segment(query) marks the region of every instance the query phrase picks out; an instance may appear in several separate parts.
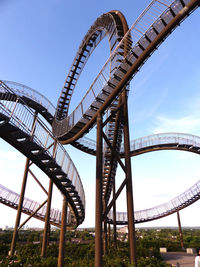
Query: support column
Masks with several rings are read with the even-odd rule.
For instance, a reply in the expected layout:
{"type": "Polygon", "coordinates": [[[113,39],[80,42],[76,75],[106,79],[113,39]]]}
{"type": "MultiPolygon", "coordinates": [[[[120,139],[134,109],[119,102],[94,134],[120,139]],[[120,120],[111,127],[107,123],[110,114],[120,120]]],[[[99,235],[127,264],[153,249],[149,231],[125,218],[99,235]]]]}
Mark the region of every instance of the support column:
{"type": "Polygon", "coordinates": [[[180,241],[182,249],[184,249],[183,237],[182,232],[181,224],[179,211],[177,211],[177,215],[178,223],[179,231],[180,241]]]}
{"type": "Polygon", "coordinates": [[[42,257],[46,257],[46,251],[49,237],[50,223],[50,212],[51,206],[52,194],[53,186],[53,182],[50,178],[49,183],[48,198],[46,211],[45,218],[45,223],[43,237],[42,247],[41,254],[42,257]]]}
{"type": "Polygon", "coordinates": [[[19,201],[17,212],[17,214],[15,224],[12,240],[11,244],[11,248],[9,254],[11,256],[13,256],[15,251],[16,243],[17,241],[18,229],[20,222],[22,209],[26,186],[28,173],[30,161],[27,157],[26,161],[24,173],[21,189],[21,191],[19,201]]]}
{"type": "Polygon", "coordinates": [[[97,138],[96,143],[97,141],[96,150],[96,208],[95,229],[95,267],[101,267],[102,265],[102,172],[102,165],[103,161],[102,152],[102,114],[99,113],[97,119],[97,138]]]}
{"type": "Polygon", "coordinates": [[[111,227],[109,222],[108,225],[108,243],[110,247],[111,241],[111,227]]]}
{"type": "MultiPolygon", "coordinates": [[[[115,249],[117,246],[117,238],[116,223],[116,201],[114,201],[113,206],[113,242],[115,249]]],[[[114,177],[113,184],[113,199],[115,199],[116,188],[115,187],[115,179],[114,177]]]]}
{"type": "Polygon", "coordinates": [[[122,98],[124,106],[123,108],[124,124],[124,147],[125,157],[126,177],[127,180],[126,185],[127,203],[128,223],[128,230],[130,257],[130,262],[131,264],[135,264],[135,266],[137,266],[136,255],[136,242],[135,233],[134,212],[133,198],[132,181],[131,163],[130,156],[130,147],[129,130],[128,115],[127,98],[127,94],[125,88],[122,93],[122,98]]]}
{"type": "Polygon", "coordinates": [[[66,196],[63,196],[62,214],[61,223],[60,237],[59,248],[58,263],[58,267],[64,267],[64,258],[66,235],[66,231],[67,215],[67,200],[66,196]]]}
{"type": "MultiPolygon", "coordinates": [[[[14,253],[16,245],[18,230],[19,225],[20,223],[21,215],[23,204],[23,203],[25,192],[27,180],[28,172],[29,171],[30,159],[27,158],[26,160],[24,174],[22,183],[21,190],[18,207],[17,212],[17,213],[14,230],[11,244],[11,248],[9,253],[12,257],[14,254],[14,253]]],[[[34,134],[35,128],[38,116],[38,114],[39,113],[35,112],[32,127],[31,138],[34,134]]]]}
{"type": "Polygon", "coordinates": [[[105,218],[104,223],[104,255],[106,255],[107,254],[108,242],[107,225],[107,221],[105,218]]]}

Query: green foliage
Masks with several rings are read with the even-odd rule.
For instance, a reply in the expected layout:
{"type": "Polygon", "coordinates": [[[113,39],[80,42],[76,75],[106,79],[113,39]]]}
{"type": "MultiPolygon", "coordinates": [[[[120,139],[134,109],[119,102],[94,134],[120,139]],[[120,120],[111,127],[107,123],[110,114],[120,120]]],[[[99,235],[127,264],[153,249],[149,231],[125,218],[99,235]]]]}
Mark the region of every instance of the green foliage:
{"type": "Polygon", "coordinates": [[[149,258],[147,257],[148,258],[141,257],[140,259],[139,257],[138,263],[138,267],[163,267],[167,265],[165,264],[158,259],[154,257],[149,258]]]}
{"type": "MultiPolygon", "coordinates": [[[[17,254],[13,257],[7,257],[10,248],[10,244],[12,237],[12,231],[4,231],[0,232],[0,266],[3,267],[11,266],[36,267],[52,267],[57,266],[59,230],[52,231],[50,237],[50,244],[47,249],[46,258],[40,257],[41,247],[40,243],[33,243],[36,241],[42,240],[43,231],[22,230],[19,234],[19,237],[16,249],[17,254]]],[[[136,250],[138,267],[163,267],[167,265],[162,262],[161,256],[159,251],[160,247],[166,247],[170,251],[176,251],[181,250],[179,233],[177,229],[138,229],[137,233],[136,250]]],[[[64,262],[66,267],[94,267],[94,238],[87,230],[81,231],[76,230],[74,231],[67,231],[67,239],[64,262]],[[72,243],[74,242],[81,242],[79,243],[72,243]]],[[[103,258],[103,263],[105,267],[134,267],[129,264],[129,246],[128,242],[117,241],[117,250],[112,243],[108,248],[108,253],[103,258]]],[[[185,247],[198,247],[200,243],[200,230],[183,229],[184,243],[185,247]]],[[[121,237],[123,241],[123,234],[121,237]]]]}

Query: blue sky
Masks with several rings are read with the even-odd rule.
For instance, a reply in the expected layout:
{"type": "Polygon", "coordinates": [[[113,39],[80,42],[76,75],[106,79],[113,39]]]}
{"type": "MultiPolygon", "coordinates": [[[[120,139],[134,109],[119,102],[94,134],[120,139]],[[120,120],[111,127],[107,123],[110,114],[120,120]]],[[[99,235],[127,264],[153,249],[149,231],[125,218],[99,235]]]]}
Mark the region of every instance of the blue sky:
{"type": "MultiPolygon", "coordinates": [[[[88,0],[82,1],[46,0],[42,1],[34,0],[27,1],[23,0],[0,0],[0,28],[1,36],[0,49],[1,53],[0,70],[0,79],[15,81],[34,88],[49,98],[52,103],[56,105],[64,81],[79,46],[85,34],[97,17],[113,9],[118,9],[124,14],[130,27],[150,1],[127,1],[110,0],[94,1],[88,0]]],[[[200,57],[199,52],[200,30],[199,26],[200,10],[197,10],[175,30],[146,63],[132,81],[129,99],[130,131],[131,139],[159,132],[182,132],[200,135],[200,113],[199,109],[200,99],[200,57]]],[[[135,210],[149,208],[167,201],[186,190],[200,179],[199,156],[187,152],[173,151],[151,153],[139,156],[132,159],[135,210]]],[[[68,145],[66,148],[76,165],[83,182],[86,193],[86,219],[83,226],[94,226],[95,158],[78,151],[68,145]]],[[[15,191],[19,192],[23,171],[24,157],[4,142],[1,141],[0,159],[1,173],[0,183],[15,191]]],[[[105,39],[94,52],[80,78],[72,102],[72,106],[76,105],[97,73],[108,57],[108,45],[105,39]]],[[[183,225],[199,225],[200,219],[199,211],[200,206],[198,202],[180,213],[183,225]]],[[[1,205],[1,209],[5,215],[1,220],[0,226],[14,224],[15,211],[1,205]]],[[[27,197],[36,197],[37,201],[42,202],[45,198],[30,178],[27,190],[27,197]],[[37,193],[33,192],[33,187],[37,193]]],[[[143,226],[162,225],[177,225],[176,215],[146,224],[143,226]]],[[[122,195],[117,204],[120,211],[126,211],[126,203],[122,195]]],[[[49,180],[35,167],[35,171],[40,177],[46,185],[49,180]]],[[[55,207],[60,194],[54,190],[55,194],[53,206],[55,207]]],[[[119,170],[117,175],[119,184],[123,177],[123,173],[119,170]]],[[[28,225],[42,225],[35,220],[28,225]]]]}

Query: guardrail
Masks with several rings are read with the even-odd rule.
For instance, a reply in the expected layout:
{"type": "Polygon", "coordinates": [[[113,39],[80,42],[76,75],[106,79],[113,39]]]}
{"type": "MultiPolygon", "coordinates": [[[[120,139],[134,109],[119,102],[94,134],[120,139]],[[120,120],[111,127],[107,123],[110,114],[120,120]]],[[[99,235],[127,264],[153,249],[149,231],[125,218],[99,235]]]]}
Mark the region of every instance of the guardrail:
{"type": "MultiPolygon", "coordinates": [[[[169,215],[190,205],[196,201],[200,198],[200,181],[196,183],[191,187],[183,193],[169,201],[160,205],[148,209],[137,211],[135,211],[134,215],[136,223],[140,223],[158,219],[169,215]]],[[[125,212],[117,212],[116,214],[116,218],[117,224],[127,224],[128,222],[127,213],[125,212]]],[[[108,215],[108,219],[112,221],[113,217],[113,215],[111,211],[108,215]]]]}
{"type": "MultiPolygon", "coordinates": [[[[2,185],[0,185],[0,202],[12,208],[17,209],[19,202],[20,195],[14,192],[2,185]]],[[[37,210],[41,205],[41,203],[35,201],[25,197],[23,203],[22,211],[28,214],[31,214],[37,210]]],[[[61,221],[61,211],[57,209],[53,208],[51,208],[50,213],[50,222],[55,225],[60,227],[61,221]]],[[[39,218],[44,221],[45,219],[47,205],[43,205],[35,214],[34,217],[39,218]]],[[[67,219],[67,225],[70,225],[71,221],[71,214],[70,210],[68,210],[67,219]]]]}

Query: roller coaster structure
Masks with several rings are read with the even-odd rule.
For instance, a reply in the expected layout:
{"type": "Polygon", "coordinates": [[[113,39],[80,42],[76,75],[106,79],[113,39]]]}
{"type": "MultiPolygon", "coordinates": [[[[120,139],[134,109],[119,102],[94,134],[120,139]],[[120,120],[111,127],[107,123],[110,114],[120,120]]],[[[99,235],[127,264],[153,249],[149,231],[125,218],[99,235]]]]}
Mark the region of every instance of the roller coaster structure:
{"type": "MultiPolygon", "coordinates": [[[[53,219],[50,215],[52,188],[53,182],[63,195],[63,208],[61,222],[61,229],[58,266],[64,266],[64,246],[66,225],[76,227],[83,222],[85,214],[85,199],[83,187],[78,173],[69,156],[61,144],[70,144],[88,153],[96,155],[96,214],[95,237],[95,267],[102,266],[103,247],[105,254],[107,249],[107,223],[113,223],[114,234],[116,230],[116,224],[124,224],[128,222],[130,253],[130,262],[136,265],[135,228],[134,206],[133,201],[131,169],[130,157],[137,154],[160,149],[174,149],[187,150],[198,153],[200,147],[192,142],[187,144],[179,142],[178,137],[176,143],[154,142],[150,136],[134,143],[131,147],[129,137],[128,112],[127,100],[130,81],[155,50],[176,27],[200,5],[200,0],[167,0],[162,1],[153,0],[129,30],[123,14],[114,10],[99,17],[91,27],[83,40],[75,57],[63,87],[54,116],[44,104],[22,93],[18,93],[1,80],[0,85],[0,136],[27,157],[22,188],[18,204],[18,210],[11,248],[11,256],[14,252],[17,232],[22,210],[26,207],[23,203],[26,184],[26,180],[30,165],[34,163],[47,174],[50,179],[45,219],[45,226],[42,255],[45,256],[45,252],[47,241],[48,228],[53,219]],[[78,79],[89,57],[96,47],[106,35],[108,38],[111,55],[79,104],[72,114],[68,115],[70,101],[78,79]],[[116,201],[124,187],[126,188],[127,202],[127,214],[116,214],[116,201]],[[83,137],[95,123],[97,127],[97,134],[96,147],[87,146],[93,142],[83,137]],[[125,178],[118,190],[115,189],[115,176],[118,163],[125,174],[125,178]],[[42,115],[50,125],[50,129],[38,115],[42,115]],[[122,136],[125,142],[122,149],[122,136]],[[124,156],[125,164],[120,160],[124,156]],[[113,214],[109,213],[113,207],[113,214]],[[105,134],[103,129],[106,125],[105,134]],[[101,238],[104,232],[104,239],[101,238]]],[[[171,201],[171,208],[165,205],[164,211],[153,215],[153,211],[161,209],[162,205],[151,209],[149,220],[165,216],[191,204],[199,198],[198,183],[186,192],[192,196],[174,206],[175,200],[171,201]]],[[[35,205],[30,213],[37,207],[38,211],[43,205],[38,207],[34,202],[35,205]]],[[[174,140],[177,136],[167,135],[174,140]]],[[[37,212],[33,216],[38,217],[37,212]]],[[[47,104],[48,99],[44,98],[47,104]]]]}

